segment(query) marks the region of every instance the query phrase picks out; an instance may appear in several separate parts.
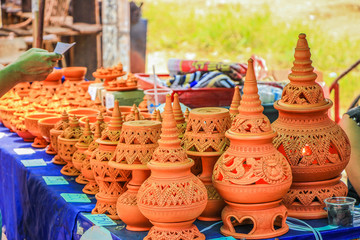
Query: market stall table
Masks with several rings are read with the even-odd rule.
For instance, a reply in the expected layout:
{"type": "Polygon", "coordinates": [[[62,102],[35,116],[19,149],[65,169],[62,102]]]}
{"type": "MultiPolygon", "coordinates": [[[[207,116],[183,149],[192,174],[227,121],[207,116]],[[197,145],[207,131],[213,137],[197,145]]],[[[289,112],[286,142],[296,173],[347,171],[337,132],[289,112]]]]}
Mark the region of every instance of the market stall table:
{"type": "MultiPolygon", "coordinates": [[[[0,207],[6,232],[7,238],[12,240],[25,239],[59,239],[73,239],[78,240],[90,228],[94,225],[85,215],[90,213],[95,205],[95,196],[87,195],[90,200],[88,203],[69,203],[59,194],[66,193],[75,193],[82,194],[82,185],[77,184],[74,177],[63,176],[70,184],[62,185],[47,185],[44,180],[43,176],[62,176],[60,172],[62,166],[51,163],[52,156],[45,153],[45,149],[39,149],[31,148],[31,143],[26,143],[19,137],[15,133],[11,133],[8,129],[0,125],[0,179],[1,183],[0,190],[0,207]],[[25,167],[21,160],[30,160],[33,159],[43,159],[47,166],[29,167],[25,167]],[[13,149],[20,149],[20,156],[13,149]]],[[[354,227],[342,228],[321,231],[323,239],[352,239],[360,237],[360,218],[354,221],[354,227]]],[[[124,223],[120,221],[116,221],[117,225],[105,227],[111,232],[113,240],[133,240],[142,239],[146,236],[147,232],[132,232],[125,229],[124,223]]],[[[207,239],[211,239],[223,237],[219,230],[223,223],[195,221],[195,225],[205,234],[207,239]]],[[[283,240],[294,239],[314,239],[312,232],[303,232],[291,230],[288,233],[278,238],[283,240]]],[[[323,227],[327,225],[327,219],[305,221],[314,227],[323,227]]]]}

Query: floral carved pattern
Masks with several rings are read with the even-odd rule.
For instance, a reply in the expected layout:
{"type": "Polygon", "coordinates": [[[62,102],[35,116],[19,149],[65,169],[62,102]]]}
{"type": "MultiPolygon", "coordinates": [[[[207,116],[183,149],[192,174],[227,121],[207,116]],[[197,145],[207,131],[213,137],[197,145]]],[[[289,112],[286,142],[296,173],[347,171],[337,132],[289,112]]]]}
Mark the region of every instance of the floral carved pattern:
{"type": "Polygon", "coordinates": [[[289,84],[285,86],[282,95],[281,101],[287,104],[301,104],[299,105],[315,104],[320,103],[324,101],[324,97],[322,88],[317,84],[315,83],[314,85],[308,86],[297,86],[290,83],[289,84]]]}

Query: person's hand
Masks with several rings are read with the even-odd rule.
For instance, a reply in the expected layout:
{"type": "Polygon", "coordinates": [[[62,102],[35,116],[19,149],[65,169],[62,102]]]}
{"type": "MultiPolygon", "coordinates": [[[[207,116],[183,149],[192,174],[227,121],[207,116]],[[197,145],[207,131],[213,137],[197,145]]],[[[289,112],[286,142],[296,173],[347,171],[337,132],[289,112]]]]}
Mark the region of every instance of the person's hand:
{"type": "Polygon", "coordinates": [[[16,79],[16,82],[24,82],[41,81],[45,79],[53,70],[53,68],[56,64],[58,60],[62,59],[62,55],[55,53],[50,53],[44,49],[32,48],[27,51],[18,58],[15,62],[11,64],[11,68],[18,73],[17,77],[21,79],[16,79]]]}

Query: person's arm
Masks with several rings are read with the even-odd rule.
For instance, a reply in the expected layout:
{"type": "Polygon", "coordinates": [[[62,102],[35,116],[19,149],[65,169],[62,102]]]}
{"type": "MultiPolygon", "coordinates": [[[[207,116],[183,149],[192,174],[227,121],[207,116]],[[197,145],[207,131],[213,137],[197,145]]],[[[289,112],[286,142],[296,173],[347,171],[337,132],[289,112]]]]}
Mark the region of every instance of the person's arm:
{"type": "Polygon", "coordinates": [[[350,160],[345,170],[350,181],[358,195],[360,196],[360,128],[357,124],[357,122],[350,118],[349,115],[345,114],[342,119],[340,123],[341,126],[344,130],[349,138],[351,146],[351,155],[350,160]]]}
{"type": "Polygon", "coordinates": [[[32,48],[23,54],[13,63],[0,70],[0,97],[8,91],[17,84],[21,82],[26,82],[41,81],[45,79],[52,71],[58,60],[59,60],[63,57],[60,54],[52,53],[42,49],[32,48]]]}

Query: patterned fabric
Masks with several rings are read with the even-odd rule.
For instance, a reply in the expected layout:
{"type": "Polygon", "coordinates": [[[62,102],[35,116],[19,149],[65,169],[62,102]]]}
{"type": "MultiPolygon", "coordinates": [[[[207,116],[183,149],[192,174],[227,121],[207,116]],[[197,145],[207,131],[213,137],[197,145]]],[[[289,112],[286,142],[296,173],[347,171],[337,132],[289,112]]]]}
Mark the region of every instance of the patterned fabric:
{"type": "Polygon", "coordinates": [[[168,87],[173,88],[195,88],[193,89],[200,88],[211,87],[231,88],[235,87],[235,85],[233,81],[225,74],[221,72],[217,71],[207,72],[202,72],[198,71],[196,72],[191,74],[181,75],[176,75],[171,79],[167,81],[167,83],[168,87]]]}

